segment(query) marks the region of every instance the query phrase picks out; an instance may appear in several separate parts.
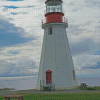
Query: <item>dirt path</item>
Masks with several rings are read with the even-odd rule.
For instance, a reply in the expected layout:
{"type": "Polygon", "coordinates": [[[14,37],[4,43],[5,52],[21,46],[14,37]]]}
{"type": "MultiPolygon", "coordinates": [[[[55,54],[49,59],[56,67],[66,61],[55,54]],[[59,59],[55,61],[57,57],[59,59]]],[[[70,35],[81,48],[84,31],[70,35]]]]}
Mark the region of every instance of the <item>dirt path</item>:
{"type": "Polygon", "coordinates": [[[0,91],[0,96],[11,95],[17,95],[21,93],[24,94],[53,94],[66,93],[100,93],[100,90],[80,90],[76,89],[74,90],[70,90],[56,91],[41,91],[27,90],[15,91],[1,90],[0,91]]]}

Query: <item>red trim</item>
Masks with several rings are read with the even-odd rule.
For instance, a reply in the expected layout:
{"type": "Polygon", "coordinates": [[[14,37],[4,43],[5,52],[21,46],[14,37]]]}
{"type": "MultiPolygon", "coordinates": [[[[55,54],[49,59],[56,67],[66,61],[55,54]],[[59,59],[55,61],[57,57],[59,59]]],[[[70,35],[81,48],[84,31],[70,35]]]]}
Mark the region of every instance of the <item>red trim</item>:
{"type": "MultiPolygon", "coordinates": [[[[45,4],[49,1],[51,0],[47,0],[45,3],[45,4]]],[[[61,0],[60,1],[63,3],[63,1],[61,0]]]]}
{"type": "Polygon", "coordinates": [[[47,14],[46,12],[45,17],[50,14],[54,14],[57,13],[62,15],[63,17],[64,15],[64,13],[60,12],[50,12],[48,13],[47,14]]]}
{"type": "Polygon", "coordinates": [[[52,12],[45,14],[46,19],[46,23],[57,22],[62,22],[62,17],[65,15],[63,13],[59,12],[52,12]]]}

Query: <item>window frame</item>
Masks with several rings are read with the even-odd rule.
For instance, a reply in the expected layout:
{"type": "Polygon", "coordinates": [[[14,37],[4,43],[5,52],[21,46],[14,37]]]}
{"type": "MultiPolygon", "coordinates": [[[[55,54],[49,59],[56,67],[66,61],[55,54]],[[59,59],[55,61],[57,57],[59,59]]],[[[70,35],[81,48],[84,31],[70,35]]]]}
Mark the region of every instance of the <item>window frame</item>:
{"type": "Polygon", "coordinates": [[[75,81],[75,70],[72,70],[73,77],[73,81],[75,81]]]}
{"type": "Polygon", "coordinates": [[[52,35],[53,31],[52,33],[52,27],[49,27],[48,32],[49,30],[48,35],[52,35]]]}

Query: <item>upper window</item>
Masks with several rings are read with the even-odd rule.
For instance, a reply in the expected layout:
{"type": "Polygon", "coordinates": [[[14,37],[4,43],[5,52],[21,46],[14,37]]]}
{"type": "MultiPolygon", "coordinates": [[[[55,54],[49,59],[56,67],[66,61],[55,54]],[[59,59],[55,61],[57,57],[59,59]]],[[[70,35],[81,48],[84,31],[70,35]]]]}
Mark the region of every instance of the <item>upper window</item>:
{"type": "Polygon", "coordinates": [[[52,35],[52,28],[50,26],[48,34],[51,35],[52,35]]]}
{"type": "Polygon", "coordinates": [[[73,70],[72,69],[73,79],[75,82],[75,71],[73,70]]]}

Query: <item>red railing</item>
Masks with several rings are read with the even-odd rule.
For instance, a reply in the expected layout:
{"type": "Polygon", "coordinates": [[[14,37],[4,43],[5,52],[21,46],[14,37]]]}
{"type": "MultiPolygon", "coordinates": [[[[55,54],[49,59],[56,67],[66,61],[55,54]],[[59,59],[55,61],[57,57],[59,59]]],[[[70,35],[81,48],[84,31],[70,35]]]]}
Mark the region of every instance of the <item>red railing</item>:
{"type": "MultiPolygon", "coordinates": [[[[65,16],[64,18],[63,16],[62,23],[67,23],[68,25],[68,20],[65,16]]],[[[47,23],[47,19],[46,18],[42,20],[42,25],[47,23]]]]}

